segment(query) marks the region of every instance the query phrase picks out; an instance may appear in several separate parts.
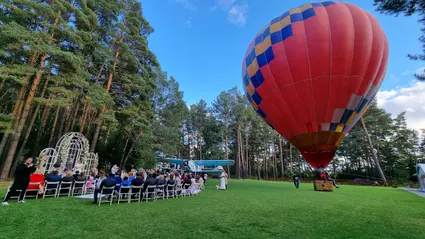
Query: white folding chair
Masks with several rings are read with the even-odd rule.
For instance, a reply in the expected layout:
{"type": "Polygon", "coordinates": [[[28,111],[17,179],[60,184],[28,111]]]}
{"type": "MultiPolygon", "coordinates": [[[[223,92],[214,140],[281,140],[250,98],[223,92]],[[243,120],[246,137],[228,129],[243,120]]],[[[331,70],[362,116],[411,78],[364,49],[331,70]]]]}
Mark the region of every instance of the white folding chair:
{"type": "Polygon", "coordinates": [[[59,191],[58,189],[57,197],[64,196],[65,196],[69,197],[71,194],[73,183],[74,182],[61,182],[59,186],[59,191]]]}
{"type": "Polygon", "coordinates": [[[175,197],[182,197],[183,195],[182,189],[182,185],[181,184],[177,184],[175,187],[175,197]]]}
{"type": "Polygon", "coordinates": [[[191,185],[190,184],[187,184],[183,185],[184,190],[183,188],[182,192],[184,197],[188,195],[188,196],[192,196],[190,189],[191,185]]]}
{"type": "Polygon", "coordinates": [[[88,187],[86,183],[87,183],[87,182],[84,184],[83,193],[84,195],[88,193],[94,193],[94,191],[96,187],[98,181],[96,180],[89,186],[88,187]]]}
{"type": "Polygon", "coordinates": [[[58,192],[60,182],[51,182],[45,181],[45,189],[43,195],[43,200],[46,197],[53,196],[51,197],[56,197],[56,196],[58,192]],[[50,194],[49,196],[49,192],[53,192],[53,194],[50,194]]]}
{"type": "Polygon", "coordinates": [[[144,187],[140,186],[131,186],[129,200],[129,202],[134,201],[138,201],[139,203],[141,202],[142,194],[142,188],[144,187]]]}
{"type": "Polygon", "coordinates": [[[103,195],[104,196],[106,196],[106,200],[103,200],[104,204],[105,203],[109,202],[111,206],[114,198],[115,186],[111,186],[113,187],[103,187],[100,192],[98,196],[98,205],[99,207],[102,202],[103,195]]]}
{"type": "Polygon", "coordinates": [[[33,186],[36,188],[32,189],[27,189],[24,195],[24,199],[27,198],[33,198],[37,199],[38,198],[40,182],[30,182],[28,188],[31,186],[33,186]],[[30,192],[29,194],[27,193],[30,192]]]}
{"type": "Polygon", "coordinates": [[[148,185],[145,192],[144,191],[144,196],[147,203],[148,200],[152,200],[156,201],[156,185],[148,185]]]}
{"type": "Polygon", "coordinates": [[[85,181],[75,181],[72,188],[71,192],[71,196],[74,196],[75,193],[82,195],[83,195],[85,186],[85,181]]]}
{"type": "Polygon", "coordinates": [[[157,185],[156,192],[156,199],[162,199],[160,198],[164,199],[165,197],[165,185],[157,185]]]}
{"type": "MultiPolygon", "coordinates": [[[[17,195],[13,195],[9,198],[11,199],[15,199],[19,200],[20,195],[22,191],[23,190],[18,189],[15,191],[19,193],[17,195]]],[[[4,197],[3,199],[3,201],[5,197],[10,193],[10,189],[12,185],[13,184],[10,184],[7,190],[7,192],[4,197]]]]}
{"type": "Polygon", "coordinates": [[[130,203],[131,191],[130,193],[131,186],[121,186],[117,193],[118,197],[117,198],[118,205],[121,201],[127,201],[125,202],[130,203]]]}
{"type": "Polygon", "coordinates": [[[171,185],[167,185],[166,187],[166,191],[167,197],[166,196],[167,200],[169,197],[174,198],[175,196],[175,186],[176,184],[175,183],[171,185]]]}

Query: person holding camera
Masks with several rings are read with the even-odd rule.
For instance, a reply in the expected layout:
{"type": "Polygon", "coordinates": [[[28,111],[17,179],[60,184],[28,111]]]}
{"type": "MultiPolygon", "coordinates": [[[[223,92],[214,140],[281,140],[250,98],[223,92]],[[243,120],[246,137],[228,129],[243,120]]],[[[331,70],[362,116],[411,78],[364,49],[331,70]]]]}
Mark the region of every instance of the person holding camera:
{"type": "Polygon", "coordinates": [[[19,164],[16,169],[15,174],[15,179],[12,185],[9,190],[6,194],[4,200],[3,199],[2,205],[9,205],[8,202],[11,196],[17,194],[17,190],[20,190],[19,201],[20,203],[24,203],[24,196],[29,184],[30,180],[30,175],[36,170],[36,166],[32,163],[34,159],[30,158],[26,158],[24,162],[19,164]]]}

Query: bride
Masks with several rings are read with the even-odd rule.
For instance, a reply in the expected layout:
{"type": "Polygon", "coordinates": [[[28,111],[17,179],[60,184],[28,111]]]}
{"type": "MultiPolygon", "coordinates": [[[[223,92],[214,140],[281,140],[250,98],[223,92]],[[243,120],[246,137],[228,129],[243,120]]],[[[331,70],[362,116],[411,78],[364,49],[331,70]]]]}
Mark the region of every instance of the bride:
{"type": "Polygon", "coordinates": [[[220,179],[220,185],[216,185],[217,190],[225,190],[226,188],[226,174],[222,166],[218,166],[217,169],[221,170],[221,173],[219,177],[220,179]]]}

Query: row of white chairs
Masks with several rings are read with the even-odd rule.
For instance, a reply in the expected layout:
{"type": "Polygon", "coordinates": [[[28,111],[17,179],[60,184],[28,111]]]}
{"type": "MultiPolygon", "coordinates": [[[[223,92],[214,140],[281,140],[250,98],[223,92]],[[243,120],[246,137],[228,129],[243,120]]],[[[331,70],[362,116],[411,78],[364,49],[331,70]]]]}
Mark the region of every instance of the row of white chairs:
{"type": "MultiPolygon", "coordinates": [[[[51,182],[45,181],[44,187],[43,198],[48,197],[71,196],[78,195],[82,195],[88,193],[93,193],[95,185],[93,183],[92,187],[87,187],[85,181],[61,182],[51,182]]],[[[40,191],[40,182],[30,182],[28,188],[24,194],[24,198],[33,198],[37,199],[40,191]]],[[[23,190],[17,190],[19,193],[19,195],[13,195],[10,199],[18,199],[23,190]]],[[[11,184],[8,189],[8,193],[10,193],[11,184]]]]}
{"type": "Polygon", "coordinates": [[[140,203],[143,201],[155,201],[158,199],[163,199],[183,197],[188,196],[192,196],[191,190],[189,189],[189,185],[184,186],[178,185],[172,184],[174,185],[148,185],[145,192],[142,192],[143,186],[120,186],[119,190],[115,190],[117,186],[107,187],[103,187],[100,192],[98,198],[98,207],[102,203],[108,203],[111,205],[115,200],[118,204],[121,202],[126,202],[128,203],[136,201],[140,203]]]}

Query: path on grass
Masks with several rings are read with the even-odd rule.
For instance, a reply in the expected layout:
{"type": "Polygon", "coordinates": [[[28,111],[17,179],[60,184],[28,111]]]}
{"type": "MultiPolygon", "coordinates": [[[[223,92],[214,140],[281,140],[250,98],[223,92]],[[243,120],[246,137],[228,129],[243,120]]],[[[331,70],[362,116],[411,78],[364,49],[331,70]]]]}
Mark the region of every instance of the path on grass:
{"type": "Polygon", "coordinates": [[[403,190],[413,193],[417,195],[425,198],[425,192],[422,192],[415,188],[402,188],[403,190]]]}

